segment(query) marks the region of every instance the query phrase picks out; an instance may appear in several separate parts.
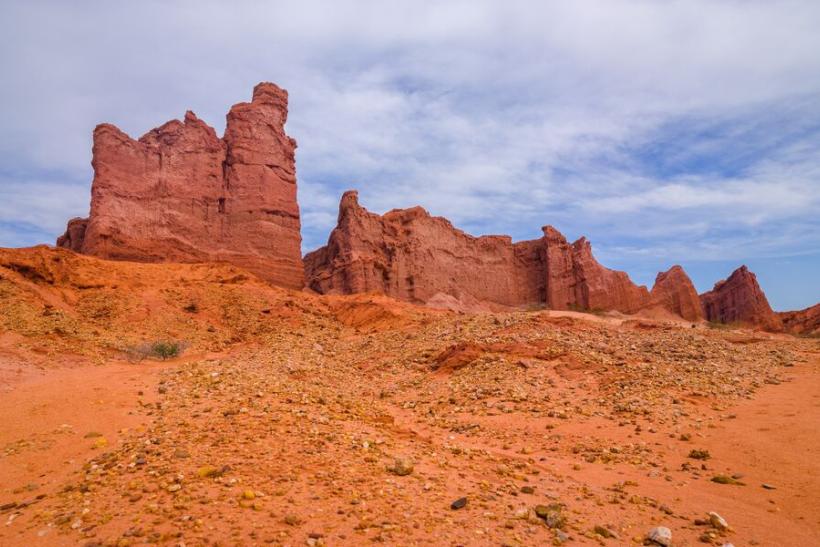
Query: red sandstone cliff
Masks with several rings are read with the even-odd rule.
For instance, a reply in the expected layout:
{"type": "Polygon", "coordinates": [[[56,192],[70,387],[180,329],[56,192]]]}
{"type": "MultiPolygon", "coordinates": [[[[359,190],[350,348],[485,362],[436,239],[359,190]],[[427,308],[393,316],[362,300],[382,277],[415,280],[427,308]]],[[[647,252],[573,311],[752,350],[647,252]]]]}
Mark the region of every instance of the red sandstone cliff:
{"type": "Polygon", "coordinates": [[[337,227],[332,231],[327,245],[305,256],[306,279],[309,287],[321,293],[346,294],[375,291],[413,302],[426,302],[440,294],[452,296],[463,304],[473,304],[478,301],[506,306],[536,304],[543,301],[543,280],[537,276],[537,262],[541,259],[532,241],[515,244],[507,236],[485,236],[476,238],[454,228],[445,218],[433,217],[420,207],[391,211],[382,216],[371,213],[359,205],[356,191],[345,192],[341,200],[337,227]]]}
{"type": "Polygon", "coordinates": [[[699,296],[691,280],[680,265],[675,265],[667,271],[658,274],[651,292],[651,299],[652,305],[659,306],[689,321],[695,322],[703,320],[704,316],[699,296]]]}
{"type": "Polygon", "coordinates": [[[786,331],[795,334],[816,335],[820,335],[820,303],[811,307],[797,311],[790,311],[777,313],[784,325],[786,331]]]}
{"type": "Polygon", "coordinates": [[[418,302],[453,298],[467,307],[475,308],[477,303],[515,307],[544,305],[556,309],[598,309],[634,312],[648,304],[649,294],[645,287],[635,286],[625,273],[603,268],[592,256],[590,244],[583,238],[570,245],[558,231],[551,227],[544,227],[544,238],[514,243],[509,236],[472,236],[455,228],[445,219],[432,216],[420,207],[391,211],[382,216],[371,213],[359,205],[356,191],[344,193],[341,201],[337,226],[331,234],[327,245],[305,256],[306,279],[309,287],[321,293],[354,293],[376,291],[401,299],[418,302]]]}
{"type": "Polygon", "coordinates": [[[541,239],[545,252],[546,304],[550,309],[570,309],[615,310],[627,313],[633,313],[646,306],[649,300],[649,293],[645,286],[635,286],[625,272],[608,269],[599,264],[592,254],[590,242],[584,236],[570,245],[561,233],[550,225],[543,228],[544,235],[541,239]]]}
{"type": "Polygon", "coordinates": [[[295,288],[303,287],[299,207],[296,200],[295,141],[285,134],[284,127],[287,117],[287,92],[271,83],[261,83],[254,88],[252,102],[235,104],[228,113],[225,135],[220,140],[213,129],[189,111],[183,121],[173,120],[134,140],[111,124],[100,124],[94,131],[91,213],[88,219],[72,219],[57,245],[104,258],[150,262],[180,262],[225,261],[241,266],[278,285],[295,288]]]}
{"type": "Polygon", "coordinates": [[[773,312],[754,274],[744,265],[733,272],[728,279],[717,282],[711,291],[705,293],[700,296],[704,314],[707,320],[722,323],[735,323],[752,326],[775,332],[783,330],[783,324],[779,316],[773,312]]]}

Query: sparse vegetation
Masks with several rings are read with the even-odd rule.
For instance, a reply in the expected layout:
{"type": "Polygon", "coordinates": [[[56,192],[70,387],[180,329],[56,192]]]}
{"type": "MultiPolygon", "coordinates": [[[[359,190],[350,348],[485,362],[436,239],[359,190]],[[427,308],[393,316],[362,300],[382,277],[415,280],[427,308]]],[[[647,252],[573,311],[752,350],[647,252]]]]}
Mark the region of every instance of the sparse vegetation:
{"type": "Polygon", "coordinates": [[[194,314],[199,312],[199,307],[197,303],[195,302],[191,302],[183,308],[184,311],[189,313],[194,314]]]}
{"type": "Polygon", "coordinates": [[[152,342],[146,342],[135,346],[131,346],[126,349],[126,354],[129,360],[133,362],[138,362],[149,358],[165,360],[177,357],[182,354],[187,347],[186,343],[181,341],[165,340],[159,340],[152,342]]]}

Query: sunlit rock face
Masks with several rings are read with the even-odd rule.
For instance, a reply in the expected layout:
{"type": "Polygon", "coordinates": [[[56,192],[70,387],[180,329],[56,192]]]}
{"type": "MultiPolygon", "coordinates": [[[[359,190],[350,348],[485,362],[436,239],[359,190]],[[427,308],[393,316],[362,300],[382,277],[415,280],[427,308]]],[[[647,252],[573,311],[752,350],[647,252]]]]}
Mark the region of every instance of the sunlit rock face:
{"type": "Polygon", "coordinates": [[[228,113],[225,135],[219,139],[213,129],[188,111],[183,121],[173,120],[134,140],[113,125],[101,124],[94,131],[91,211],[88,219],[73,219],[56,244],[79,252],[109,259],[149,262],[188,262],[225,261],[241,266],[274,284],[294,288],[303,287],[299,206],[296,199],[295,141],[285,134],[284,125],[287,119],[287,92],[271,83],[261,83],[254,88],[252,102],[235,104],[228,113]]]}

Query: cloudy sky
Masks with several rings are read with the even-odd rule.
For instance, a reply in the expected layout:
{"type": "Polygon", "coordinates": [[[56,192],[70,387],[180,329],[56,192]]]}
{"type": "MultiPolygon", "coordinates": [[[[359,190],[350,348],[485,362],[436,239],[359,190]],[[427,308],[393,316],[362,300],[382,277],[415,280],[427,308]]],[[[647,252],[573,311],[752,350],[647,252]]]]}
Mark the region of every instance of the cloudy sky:
{"type": "Polygon", "coordinates": [[[191,109],[222,132],[229,105],[249,99],[254,83],[273,80],[290,91],[289,133],[298,140],[297,163],[305,252],[324,243],[335,219],[339,195],[347,188],[358,188],[362,205],[376,212],[419,204],[473,234],[507,233],[517,240],[540,237],[540,226],[552,223],[571,239],[587,234],[603,264],[628,271],[637,282],[651,285],[656,272],[680,262],[702,292],[743,262],[756,272],[775,309],[802,308],[820,300],[820,2],[763,0],[531,1],[352,2],[54,1],[21,0],[0,2],[0,247],[52,243],[70,217],[88,214],[92,128],[99,122],[112,122],[135,137],[191,109]]]}

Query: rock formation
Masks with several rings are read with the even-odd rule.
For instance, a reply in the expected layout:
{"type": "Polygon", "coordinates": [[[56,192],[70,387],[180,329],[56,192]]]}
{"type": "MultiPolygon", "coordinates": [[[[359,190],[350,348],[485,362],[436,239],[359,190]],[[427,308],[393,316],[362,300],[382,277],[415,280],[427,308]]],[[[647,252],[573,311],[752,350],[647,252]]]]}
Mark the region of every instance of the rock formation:
{"type": "Polygon", "coordinates": [[[732,273],[729,278],[718,282],[711,291],[701,294],[700,298],[705,318],[710,321],[724,323],[735,323],[748,326],[755,326],[766,330],[778,332],[783,330],[783,324],[779,316],[773,312],[766,298],[757,281],[755,274],[749,271],[747,267],[743,265],[732,273]]]}
{"type": "Polygon", "coordinates": [[[777,314],[783,323],[785,330],[793,334],[814,335],[820,335],[820,303],[802,310],[782,312],[777,314]]]}
{"type": "Polygon", "coordinates": [[[454,298],[465,308],[474,309],[480,304],[511,307],[546,306],[555,309],[591,309],[614,310],[631,313],[647,305],[650,299],[647,289],[633,284],[625,273],[606,269],[593,258],[589,242],[584,237],[570,245],[555,228],[546,226],[543,238],[515,243],[507,236],[472,236],[457,229],[446,219],[432,216],[421,207],[391,211],[382,216],[371,213],[359,205],[357,192],[345,192],[341,200],[337,227],[332,231],[327,245],[305,256],[306,279],[309,287],[321,293],[347,294],[374,291],[412,302],[447,302],[454,298]]]}
{"type": "Polygon", "coordinates": [[[592,254],[590,241],[583,237],[570,245],[559,231],[551,226],[542,227],[544,234],[540,241],[543,246],[545,255],[546,295],[546,305],[553,309],[615,310],[627,313],[633,313],[646,306],[649,300],[649,293],[645,286],[635,286],[625,272],[608,269],[599,264],[592,254]]]}
{"type": "Polygon", "coordinates": [[[285,134],[284,127],[287,117],[287,92],[271,83],[261,83],[254,88],[252,102],[235,104],[228,113],[225,135],[220,140],[213,129],[188,111],[183,121],[173,120],[134,140],[113,125],[103,124],[95,128],[92,165],[94,169],[90,215],[88,219],[72,219],[57,245],[104,258],[145,262],[187,262],[226,261],[245,268],[274,284],[295,288],[303,287],[299,207],[297,203],[294,155],[296,142],[285,134]]]}
{"type": "Polygon", "coordinates": [[[651,303],[693,322],[704,320],[704,316],[699,296],[692,282],[681,266],[675,265],[667,271],[658,274],[651,292],[651,303]]]}
{"type": "Polygon", "coordinates": [[[504,236],[473,237],[455,228],[445,218],[433,217],[420,207],[391,211],[382,216],[371,213],[359,205],[356,191],[345,192],[341,200],[337,227],[332,231],[327,245],[305,256],[306,279],[309,287],[321,293],[347,294],[374,291],[412,302],[425,302],[440,294],[451,295],[463,303],[478,301],[506,306],[536,304],[543,301],[543,278],[538,278],[536,265],[541,259],[534,242],[512,243],[511,238],[504,236]]]}

